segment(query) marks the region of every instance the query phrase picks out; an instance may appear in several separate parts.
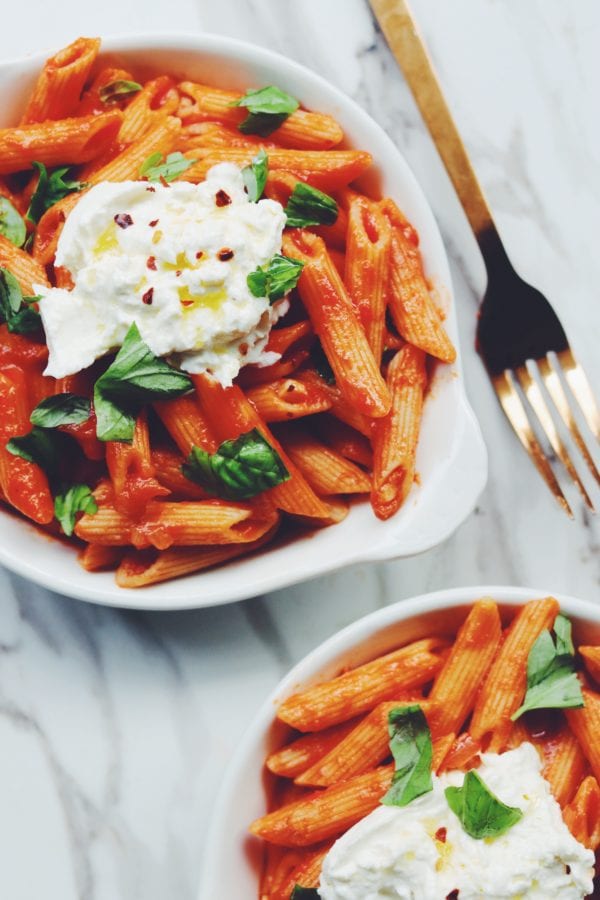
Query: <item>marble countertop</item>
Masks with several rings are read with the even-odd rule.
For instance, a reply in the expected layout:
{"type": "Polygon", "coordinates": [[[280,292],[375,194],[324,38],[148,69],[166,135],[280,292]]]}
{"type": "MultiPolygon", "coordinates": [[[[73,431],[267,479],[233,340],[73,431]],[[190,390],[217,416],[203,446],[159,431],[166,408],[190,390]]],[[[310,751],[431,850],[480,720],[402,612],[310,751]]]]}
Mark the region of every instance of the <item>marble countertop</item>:
{"type": "MultiPolygon", "coordinates": [[[[0,897],[15,900],[195,900],[208,817],[228,756],[265,695],[292,664],[334,631],[379,606],[432,589],[482,583],[527,585],[599,601],[599,525],[574,498],[577,519],[570,523],[554,504],[503,417],[473,347],[476,307],[484,285],[483,267],[472,236],[408,90],[362,0],[173,0],[167,5],[151,0],[105,0],[99,5],[63,0],[58,4],[13,4],[3,13],[0,58],[65,43],[78,34],[206,29],[264,44],[315,69],[359,101],[396,141],[418,177],[439,221],[451,260],[462,339],[467,388],[490,450],[490,482],[475,512],[446,544],[416,559],[352,569],[277,593],[214,610],[152,614],[99,608],[63,598],[0,570],[0,897]]],[[[595,0],[567,4],[559,0],[455,0],[451,3],[414,0],[414,6],[452,107],[517,269],[551,298],[596,389],[600,390],[599,234],[600,230],[600,128],[598,115],[600,8],[595,0]]]]}

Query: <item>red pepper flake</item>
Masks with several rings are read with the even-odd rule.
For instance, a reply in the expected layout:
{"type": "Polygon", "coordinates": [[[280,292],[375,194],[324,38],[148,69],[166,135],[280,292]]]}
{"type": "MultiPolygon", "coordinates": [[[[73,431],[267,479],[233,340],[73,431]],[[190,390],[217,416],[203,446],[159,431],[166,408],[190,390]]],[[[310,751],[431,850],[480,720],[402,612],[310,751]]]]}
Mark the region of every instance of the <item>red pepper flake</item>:
{"type": "Polygon", "coordinates": [[[154,227],[158,224],[159,220],[158,218],[153,220],[152,220],[148,223],[149,227],[154,227]]]}
{"type": "Polygon", "coordinates": [[[447,833],[447,827],[440,827],[435,833],[435,839],[442,843],[446,843],[447,833]]]}
{"type": "Polygon", "coordinates": [[[239,349],[242,356],[244,356],[248,353],[249,348],[248,344],[244,342],[244,343],[240,344],[239,349]]]}
{"type": "Polygon", "coordinates": [[[160,175],[159,178],[160,182],[163,187],[170,187],[169,183],[166,180],[163,175],[160,175]]]}
{"type": "Polygon", "coordinates": [[[449,893],[447,894],[446,899],[447,900],[458,900],[459,896],[459,889],[454,889],[449,893]]]}
{"type": "Polygon", "coordinates": [[[222,248],[217,254],[219,261],[228,261],[234,257],[234,251],[229,248],[222,248]]]}
{"type": "Polygon", "coordinates": [[[156,261],[155,257],[153,256],[149,256],[146,264],[148,269],[155,271],[157,270],[156,261]]]}
{"type": "Polygon", "coordinates": [[[153,301],[154,288],[150,287],[142,296],[142,302],[146,305],[151,305],[153,301]]]}
{"type": "Polygon", "coordinates": [[[199,250],[195,255],[196,259],[198,260],[202,258],[204,254],[203,251],[199,250]]]}
{"type": "Polygon", "coordinates": [[[146,189],[149,192],[155,192],[155,190],[156,190],[154,186],[147,186],[146,189]]]}
{"type": "Polygon", "coordinates": [[[124,229],[134,224],[133,220],[130,214],[126,213],[119,213],[114,216],[114,220],[117,225],[123,229],[124,229]]]}
{"type": "Polygon", "coordinates": [[[229,195],[221,188],[217,193],[215,198],[217,207],[222,207],[230,205],[232,201],[229,195]]]}
{"type": "Polygon", "coordinates": [[[175,274],[176,276],[177,277],[181,276],[182,272],[182,270],[176,270],[175,274]]]}
{"type": "Polygon", "coordinates": [[[566,864],[565,865],[565,873],[568,875],[572,874],[571,873],[571,869],[570,865],[566,864]]]}
{"type": "Polygon", "coordinates": [[[181,305],[185,308],[187,308],[193,305],[194,301],[192,300],[181,300],[181,305]]]}

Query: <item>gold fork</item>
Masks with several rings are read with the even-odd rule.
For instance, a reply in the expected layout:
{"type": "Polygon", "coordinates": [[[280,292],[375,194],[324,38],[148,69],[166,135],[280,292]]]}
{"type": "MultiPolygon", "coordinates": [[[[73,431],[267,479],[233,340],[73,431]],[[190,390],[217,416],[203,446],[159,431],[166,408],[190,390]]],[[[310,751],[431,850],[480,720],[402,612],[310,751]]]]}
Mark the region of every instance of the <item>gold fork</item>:
{"type": "Polygon", "coordinates": [[[555,454],[579,489],[588,508],[595,512],[593,503],[573,461],[573,455],[563,440],[554,420],[557,411],[596,482],[600,485],[600,475],[587,442],[579,428],[573,398],[577,402],[590,432],[600,441],[600,418],[591,387],[580,364],[576,361],[560,322],[547,299],[536,289],[522,280],[511,265],[493,220],[491,213],[449,109],[411,11],[406,0],[370,0],[370,4],[391,49],[405,76],[457,193],[479,245],[487,269],[488,285],[480,309],[477,333],[477,348],[485,364],[500,402],[519,439],[562,508],[573,518],[573,513],[545,452],[536,436],[536,429],[541,429],[555,454]]]}

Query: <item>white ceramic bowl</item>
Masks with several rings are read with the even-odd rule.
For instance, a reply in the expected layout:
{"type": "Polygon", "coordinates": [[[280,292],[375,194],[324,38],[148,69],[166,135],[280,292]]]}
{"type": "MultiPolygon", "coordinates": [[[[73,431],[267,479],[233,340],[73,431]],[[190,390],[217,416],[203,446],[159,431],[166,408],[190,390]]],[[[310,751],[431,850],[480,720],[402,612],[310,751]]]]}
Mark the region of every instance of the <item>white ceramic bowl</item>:
{"type": "MultiPolygon", "coordinates": [[[[87,573],[79,566],[73,548],[47,539],[27,523],[4,511],[0,512],[0,562],[25,577],[67,595],[110,605],[152,609],[197,607],[229,602],[276,589],[355,563],[409,556],[426,550],[445,540],[471,512],[487,478],[487,458],[480,431],[466,398],[460,364],[438,368],[425,410],[417,463],[420,481],[399,513],[388,522],[377,521],[367,503],[356,506],[343,523],[278,548],[267,549],[254,557],[168,583],[133,591],[116,587],[112,573],[87,573]]],[[[448,306],[447,328],[454,343],[458,344],[457,324],[448,263],[436,223],[425,198],[402,156],[383,131],[353,101],[315,74],[285,58],[257,47],[215,35],[174,36],[168,37],[111,38],[103,41],[103,54],[147,73],[168,72],[229,88],[240,88],[275,83],[299,98],[307,107],[333,114],[341,123],[351,144],[371,152],[376,163],[369,181],[394,198],[418,230],[427,274],[442,290],[448,306]]],[[[0,127],[16,122],[26,97],[47,54],[0,64],[0,127]]]]}
{"type": "MultiPolygon", "coordinates": [[[[499,603],[504,622],[509,621],[516,607],[532,599],[548,596],[552,591],[498,586],[477,586],[436,592],[403,601],[375,612],[357,621],[326,641],[297,664],[279,684],[262,706],[240,743],[230,763],[218,797],[204,851],[199,900],[214,900],[218,897],[254,900],[258,897],[258,879],[262,855],[261,842],[247,834],[248,824],[265,812],[264,761],[266,755],[281,744],[283,735],[290,729],[274,721],[275,710],[284,699],[302,688],[335,676],[344,668],[357,666],[408,642],[422,638],[432,633],[454,632],[475,600],[485,596],[492,597],[499,603]]],[[[570,597],[554,594],[561,605],[561,610],[573,621],[575,643],[600,643],[600,607],[570,597]]]]}

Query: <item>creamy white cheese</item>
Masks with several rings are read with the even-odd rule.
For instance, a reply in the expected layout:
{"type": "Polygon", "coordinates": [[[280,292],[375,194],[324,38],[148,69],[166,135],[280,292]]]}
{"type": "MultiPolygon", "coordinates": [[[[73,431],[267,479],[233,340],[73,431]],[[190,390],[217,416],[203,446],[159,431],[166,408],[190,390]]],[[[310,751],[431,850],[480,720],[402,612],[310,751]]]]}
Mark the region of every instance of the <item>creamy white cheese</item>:
{"type": "Polygon", "coordinates": [[[36,292],[41,295],[40,310],[50,354],[46,374],[59,378],[80,371],[111,350],[120,346],[131,323],[136,322],[142,337],[156,356],[167,357],[188,372],[210,371],[223,385],[229,385],[245,363],[269,364],[278,358],[263,351],[273,322],[288,309],[285,299],[271,307],[267,299],[254,297],[247,287],[247,275],[280,251],[285,214],[279,203],[266,199],[252,204],[245,192],[240,169],[230,163],[213,166],[204,182],[196,185],[182,181],[166,185],[146,182],[100,183],[84,194],[66,221],[58,245],[55,265],[67,268],[75,285],[72,290],[35,285],[36,292]]]}
{"type": "Polygon", "coordinates": [[[561,811],[541,773],[541,762],[532,744],[524,744],[501,755],[483,754],[479,773],[487,785],[504,803],[521,809],[524,817],[503,835],[493,839],[476,840],[468,836],[448,806],[444,793],[445,787],[462,785],[464,773],[456,771],[433,777],[434,790],[402,808],[381,806],[351,829],[333,845],[324,863],[319,893],[323,900],[382,900],[387,897],[408,900],[442,900],[458,888],[460,900],[501,900],[524,898],[535,900],[581,900],[592,891],[594,854],[581,845],[570,833],[562,818],[561,811]],[[445,842],[435,838],[439,828],[446,828],[445,842]]]}

